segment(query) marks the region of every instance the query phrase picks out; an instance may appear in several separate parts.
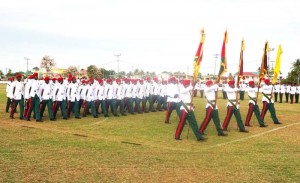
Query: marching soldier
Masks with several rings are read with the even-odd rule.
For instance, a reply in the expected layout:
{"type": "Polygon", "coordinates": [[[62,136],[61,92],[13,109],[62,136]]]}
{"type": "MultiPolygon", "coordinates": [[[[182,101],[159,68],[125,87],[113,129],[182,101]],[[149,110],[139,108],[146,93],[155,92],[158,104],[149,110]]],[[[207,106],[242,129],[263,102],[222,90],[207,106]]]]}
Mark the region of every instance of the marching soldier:
{"type": "Polygon", "coordinates": [[[278,96],[278,95],[280,92],[280,86],[278,82],[277,81],[274,87],[274,92],[275,102],[277,102],[278,96]]]}
{"type": "Polygon", "coordinates": [[[280,87],[280,91],[279,96],[280,102],[278,103],[282,103],[283,94],[285,94],[286,90],[285,84],[281,84],[280,87]]]}
{"type": "Polygon", "coordinates": [[[203,121],[199,129],[200,134],[204,134],[204,132],[207,126],[211,120],[212,118],[218,133],[218,136],[228,136],[223,131],[220,124],[220,121],[218,113],[218,108],[216,104],[216,91],[218,90],[218,86],[217,84],[213,85],[213,82],[210,80],[209,79],[206,83],[206,87],[204,89],[205,95],[207,100],[206,109],[206,116],[203,121]]]}
{"type": "Polygon", "coordinates": [[[61,112],[64,120],[67,120],[67,115],[66,106],[67,108],[66,99],[66,87],[63,83],[63,78],[59,77],[57,80],[58,83],[54,89],[54,100],[53,111],[54,119],[56,119],[56,115],[59,108],[61,109],[61,112]]]}
{"type": "Polygon", "coordinates": [[[104,83],[103,79],[99,79],[98,81],[99,85],[98,84],[99,88],[97,92],[98,99],[99,103],[100,104],[96,106],[96,111],[98,115],[99,107],[101,104],[101,108],[103,115],[104,113],[104,117],[109,117],[106,104],[105,97],[105,92],[104,94],[105,90],[104,83]]]}
{"type": "Polygon", "coordinates": [[[12,108],[11,110],[10,117],[12,119],[14,119],[14,114],[19,103],[20,114],[19,116],[20,120],[24,119],[24,84],[21,80],[22,75],[21,74],[17,74],[16,77],[17,80],[12,83],[11,88],[13,88],[9,91],[13,92],[9,95],[12,96],[12,100],[11,104],[12,108]]]}
{"type": "Polygon", "coordinates": [[[118,78],[114,81],[116,81],[116,85],[114,87],[116,91],[115,90],[116,98],[115,96],[116,100],[116,104],[117,106],[116,108],[120,107],[119,108],[119,110],[122,116],[126,116],[127,115],[125,111],[124,104],[124,85],[121,84],[121,79],[118,78]]]}
{"type": "Polygon", "coordinates": [[[222,126],[224,131],[227,131],[227,128],[229,124],[231,118],[234,113],[239,129],[240,132],[248,132],[245,128],[241,118],[239,107],[239,103],[237,99],[237,90],[238,90],[234,85],[234,81],[232,80],[231,79],[228,83],[228,87],[225,89],[228,101],[227,104],[227,114],[224,121],[222,126]]]}
{"type": "Polygon", "coordinates": [[[267,125],[265,125],[263,119],[262,121],[261,115],[259,109],[259,107],[257,103],[256,94],[258,91],[256,87],[255,88],[254,83],[253,81],[249,81],[249,85],[247,89],[249,100],[249,107],[247,116],[245,122],[245,126],[251,126],[250,123],[251,118],[253,113],[254,112],[260,126],[261,127],[267,127],[267,125]]]}
{"type": "Polygon", "coordinates": [[[91,111],[94,118],[98,118],[98,114],[96,113],[95,102],[94,103],[95,99],[95,92],[94,79],[92,78],[90,78],[88,82],[87,89],[85,96],[85,103],[83,115],[84,115],[85,117],[88,112],[90,107],[91,109],[91,111]]]}
{"type": "Polygon", "coordinates": [[[275,124],[281,124],[277,118],[276,115],[276,113],[274,105],[274,101],[272,99],[272,94],[273,86],[271,84],[269,79],[265,79],[265,85],[263,85],[262,90],[263,98],[262,96],[263,108],[261,113],[261,117],[263,121],[265,116],[265,115],[268,110],[270,111],[271,116],[274,123],[275,124]]]}
{"type": "Polygon", "coordinates": [[[167,86],[167,97],[168,95],[167,102],[167,107],[166,114],[165,123],[169,124],[170,123],[169,121],[171,114],[173,110],[176,110],[178,116],[180,116],[180,106],[182,106],[178,103],[180,103],[179,94],[179,89],[176,83],[176,79],[175,77],[171,77],[170,79],[169,77],[169,84],[167,86]]]}
{"type": "Polygon", "coordinates": [[[286,103],[288,103],[290,91],[291,85],[290,87],[290,83],[286,83],[285,95],[286,99],[286,103]]]}
{"type": "Polygon", "coordinates": [[[296,84],[292,83],[291,82],[290,95],[290,102],[292,105],[294,101],[294,97],[296,93],[296,84]]]}
{"type": "Polygon", "coordinates": [[[9,96],[11,92],[10,92],[12,84],[14,80],[14,77],[12,77],[8,79],[9,81],[6,86],[7,101],[6,104],[6,112],[8,113],[9,112],[9,108],[11,105],[11,99],[12,101],[11,97],[13,96],[9,96]]]}
{"type": "Polygon", "coordinates": [[[119,114],[117,114],[116,105],[116,100],[114,94],[114,88],[112,84],[112,79],[107,79],[106,81],[107,85],[105,87],[105,92],[107,103],[108,104],[107,109],[110,107],[111,108],[111,112],[112,112],[114,116],[119,117],[119,114]]]}
{"type": "Polygon", "coordinates": [[[202,141],[206,139],[200,134],[200,133],[198,129],[197,121],[195,117],[194,112],[193,105],[189,102],[191,102],[191,98],[192,92],[193,94],[192,88],[190,85],[190,80],[184,80],[183,82],[183,86],[180,90],[180,98],[182,102],[182,105],[180,109],[181,111],[181,115],[180,120],[175,133],[175,139],[177,140],[181,140],[181,134],[187,119],[197,139],[197,141],[202,141]]]}
{"type": "Polygon", "coordinates": [[[47,105],[48,113],[49,117],[51,121],[55,121],[55,119],[53,113],[53,105],[52,96],[53,90],[52,86],[49,82],[49,77],[45,77],[44,79],[45,83],[41,86],[41,101],[42,105],[41,110],[41,117],[43,117],[43,114],[45,110],[45,109],[47,105]]]}
{"type": "Polygon", "coordinates": [[[76,120],[77,119],[81,119],[79,112],[79,104],[80,96],[78,90],[79,87],[77,81],[76,82],[76,77],[73,76],[71,79],[73,81],[69,84],[67,93],[68,97],[68,100],[69,104],[67,110],[67,117],[70,118],[70,115],[71,111],[74,111],[76,120]]]}
{"type": "Polygon", "coordinates": [[[40,91],[38,78],[38,74],[36,73],[33,74],[33,79],[31,85],[29,89],[29,94],[30,98],[29,103],[29,108],[25,117],[26,117],[27,121],[30,121],[31,114],[34,109],[34,115],[37,123],[38,122],[42,122],[40,112],[40,91]]]}

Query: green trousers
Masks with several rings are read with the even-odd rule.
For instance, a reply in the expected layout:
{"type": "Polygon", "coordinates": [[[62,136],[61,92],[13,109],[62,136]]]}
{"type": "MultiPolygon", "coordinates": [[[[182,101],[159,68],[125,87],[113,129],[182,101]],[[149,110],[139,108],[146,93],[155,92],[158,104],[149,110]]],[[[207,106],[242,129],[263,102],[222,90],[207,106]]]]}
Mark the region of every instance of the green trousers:
{"type": "Polygon", "coordinates": [[[43,114],[45,110],[46,106],[47,106],[49,118],[52,119],[54,119],[53,112],[53,104],[52,99],[48,99],[50,100],[43,100],[42,102],[41,113],[41,117],[43,117],[43,114]]]}
{"type": "Polygon", "coordinates": [[[265,116],[265,115],[268,110],[270,111],[271,117],[274,123],[278,123],[279,121],[277,118],[275,109],[274,104],[275,103],[269,103],[265,101],[263,101],[263,108],[261,113],[261,117],[263,121],[265,116]]]}
{"type": "Polygon", "coordinates": [[[227,109],[227,114],[224,121],[222,126],[224,131],[225,128],[226,130],[228,126],[231,118],[234,113],[234,115],[235,117],[240,131],[244,131],[245,129],[244,125],[242,121],[239,109],[237,109],[232,106],[228,106],[227,109]]]}
{"type": "Polygon", "coordinates": [[[211,120],[212,118],[214,123],[214,124],[217,130],[218,134],[222,134],[223,132],[222,127],[221,129],[220,121],[218,113],[218,109],[214,109],[210,107],[206,108],[206,116],[201,125],[199,129],[200,134],[201,133],[204,133],[205,130],[211,120]]]}

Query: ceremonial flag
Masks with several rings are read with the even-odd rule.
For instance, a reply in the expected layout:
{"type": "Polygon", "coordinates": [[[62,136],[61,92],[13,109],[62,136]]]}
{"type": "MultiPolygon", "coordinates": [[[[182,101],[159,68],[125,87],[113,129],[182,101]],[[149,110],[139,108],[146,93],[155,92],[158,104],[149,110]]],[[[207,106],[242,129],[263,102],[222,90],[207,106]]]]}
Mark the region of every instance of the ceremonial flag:
{"type": "Polygon", "coordinates": [[[228,42],[227,31],[226,29],[225,33],[222,47],[221,54],[221,61],[218,77],[217,82],[219,83],[220,80],[222,75],[226,72],[227,68],[226,50],[226,43],[228,42]]]}
{"type": "Polygon", "coordinates": [[[200,63],[202,62],[203,52],[203,46],[205,38],[205,34],[203,28],[201,31],[201,37],[200,44],[199,44],[197,52],[196,52],[193,64],[194,68],[193,80],[194,82],[197,81],[198,76],[200,67],[200,63]]]}
{"type": "Polygon", "coordinates": [[[268,41],[266,41],[263,54],[262,59],[260,71],[260,77],[259,81],[261,81],[262,77],[263,79],[264,77],[267,73],[268,68],[267,63],[267,57],[268,59],[267,54],[270,49],[269,50],[269,46],[268,41]]]}
{"type": "Polygon", "coordinates": [[[238,75],[237,82],[237,86],[239,86],[240,80],[242,77],[243,79],[243,51],[245,50],[244,39],[243,39],[241,43],[240,59],[239,66],[238,75]]]}
{"type": "Polygon", "coordinates": [[[275,84],[279,75],[280,71],[281,59],[282,49],[281,45],[279,45],[277,53],[276,61],[274,71],[274,75],[272,83],[275,84]]]}

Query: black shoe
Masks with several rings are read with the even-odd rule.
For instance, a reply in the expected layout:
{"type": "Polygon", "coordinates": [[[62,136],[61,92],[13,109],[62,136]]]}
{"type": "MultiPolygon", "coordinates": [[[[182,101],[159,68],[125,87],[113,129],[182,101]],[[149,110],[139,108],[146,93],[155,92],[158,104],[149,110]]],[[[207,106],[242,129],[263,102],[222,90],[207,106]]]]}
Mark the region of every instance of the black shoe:
{"type": "Polygon", "coordinates": [[[135,115],[137,114],[133,113],[135,112],[129,114],[135,115]]]}
{"type": "Polygon", "coordinates": [[[247,130],[240,130],[240,132],[246,133],[250,132],[247,130]]]}
{"type": "Polygon", "coordinates": [[[30,118],[27,118],[26,121],[31,121],[30,118]]]}
{"type": "Polygon", "coordinates": [[[260,127],[267,127],[269,125],[262,124],[264,125],[260,125],[260,127]]]}
{"type": "Polygon", "coordinates": [[[55,120],[57,119],[54,118],[50,119],[50,121],[57,121],[55,120]]]}
{"type": "Polygon", "coordinates": [[[208,138],[201,137],[196,140],[198,141],[206,141],[207,139],[208,138]]]}
{"type": "Polygon", "coordinates": [[[145,111],[145,113],[149,113],[149,111],[145,111]]]}
{"type": "Polygon", "coordinates": [[[167,124],[170,124],[170,122],[165,120],[166,125],[167,124]]]}
{"type": "Polygon", "coordinates": [[[274,122],[274,124],[282,124],[282,123],[278,121],[279,122],[274,122]]]}
{"type": "Polygon", "coordinates": [[[119,117],[119,114],[114,114],[115,117],[119,117]]]}
{"type": "Polygon", "coordinates": [[[120,114],[123,116],[127,116],[127,114],[125,113],[120,114]]]}
{"type": "Polygon", "coordinates": [[[77,119],[81,119],[81,117],[74,117],[77,119]]]}
{"type": "Polygon", "coordinates": [[[38,120],[35,121],[37,122],[43,122],[43,120],[42,119],[38,119],[38,120]]]}
{"type": "Polygon", "coordinates": [[[83,117],[86,117],[88,115],[83,115],[83,117]]]}
{"type": "Polygon", "coordinates": [[[218,133],[218,136],[227,136],[229,134],[222,133],[218,133]]]}
{"type": "Polygon", "coordinates": [[[156,112],[156,110],[152,110],[152,112],[156,112]]]}
{"type": "Polygon", "coordinates": [[[109,117],[109,115],[107,114],[105,114],[104,117],[109,117]]]}
{"type": "Polygon", "coordinates": [[[26,119],[23,117],[18,118],[21,120],[22,120],[26,119]]]}
{"type": "Polygon", "coordinates": [[[97,118],[100,116],[96,115],[92,117],[97,118]]]}
{"type": "Polygon", "coordinates": [[[67,120],[69,118],[64,118],[62,119],[67,120]]]}

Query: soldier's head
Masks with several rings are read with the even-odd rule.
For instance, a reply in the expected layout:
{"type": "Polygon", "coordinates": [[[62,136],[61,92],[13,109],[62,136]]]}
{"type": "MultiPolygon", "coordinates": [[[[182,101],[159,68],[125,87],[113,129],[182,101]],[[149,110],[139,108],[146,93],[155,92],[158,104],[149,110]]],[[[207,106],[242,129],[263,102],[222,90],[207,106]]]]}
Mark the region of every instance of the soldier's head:
{"type": "Polygon", "coordinates": [[[62,84],[63,83],[63,79],[64,78],[60,77],[58,78],[57,79],[58,83],[62,84]]]}
{"type": "Polygon", "coordinates": [[[103,79],[98,79],[98,82],[102,87],[103,83],[103,79]]]}
{"type": "Polygon", "coordinates": [[[254,88],[255,84],[254,86],[254,81],[249,81],[248,85],[250,86],[248,87],[254,88]]]}
{"type": "Polygon", "coordinates": [[[33,73],[33,79],[37,80],[38,78],[38,73],[33,73]]]}
{"type": "Polygon", "coordinates": [[[76,77],[74,75],[72,78],[72,83],[76,83],[76,77]]]}
{"type": "Polygon", "coordinates": [[[264,81],[266,85],[270,85],[271,84],[269,79],[265,79],[265,81],[264,81]]]}
{"type": "Polygon", "coordinates": [[[67,81],[69,82],[67,83],[71,83],[72,81],[72,77],[68,77],[67,81]]]}
{"type": "Polygon", "coordinates": [[[182,80],[182,84],[186,89],[189,85],[190,87],[190,80],[186,79],[184,80],[182,80]]]}
{"type": "Polygon", "coordinates": [[[111,85],[112,83],[112,79],[108,78],[106,81],[106,83],[111,85]]]}
{"type": "Polygon", "coordinates": [[[121,79],[120,78],[116,78],[115,80],[118,85],[122,84],[121,83],[121,79]]]}
{"type": "Polygon", "coordinates": [[[228,86],[232,88],[236,87],[233,85],[235,84],[234,80],[230,80],[229,82],[228,80],[228,86]]]}
{"type": "Polygon", "coordinates": [[[94,83],[94,78],[90,78],[88,83],[91,85],[94,83]]]}
{"type": "Polygon", "coordinates": [[[47,75],[44,79],[45,83],[48,84],[50,79],[49,78],[47,75]]]}
{"type": "Polygon", "coordinates": [[[207,80],[205,84],[206,84],[207,87],[209,87],[213,85],[213,84],[212,80],[207,80]]]}
{"type": "Polygon", "coordinates": [[[56,83],[57,78],[56,80],[56,78],[52,78],[52,82],[55,83],[56,83]]]}
{"type": "Polygon", "coordinates": [[[16,77],[17,80],[20,81],[22,77],[22,75],[21,74],[17,74],[16,77]]]}

